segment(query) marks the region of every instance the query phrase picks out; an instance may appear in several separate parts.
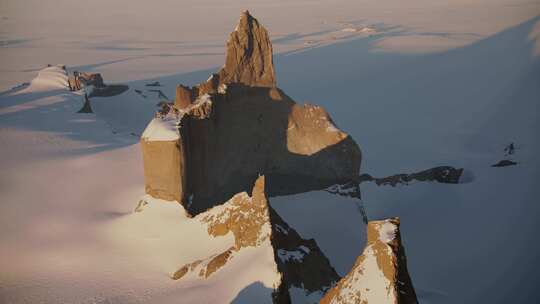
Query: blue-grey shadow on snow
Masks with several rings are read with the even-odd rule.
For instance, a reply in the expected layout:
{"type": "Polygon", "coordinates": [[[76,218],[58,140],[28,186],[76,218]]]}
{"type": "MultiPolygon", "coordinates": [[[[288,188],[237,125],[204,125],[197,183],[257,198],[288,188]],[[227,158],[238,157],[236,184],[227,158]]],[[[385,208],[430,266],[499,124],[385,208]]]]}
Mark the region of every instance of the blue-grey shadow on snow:
{"type": "Polygon", "coordinates": [[[272,296],[273,289],[266,287],[260,282],[256,282],[249,285],[239,292],[235,299],[230,302],[233,304],[251,304],[255,303],[266,304],[272,304],[272,296]]]}

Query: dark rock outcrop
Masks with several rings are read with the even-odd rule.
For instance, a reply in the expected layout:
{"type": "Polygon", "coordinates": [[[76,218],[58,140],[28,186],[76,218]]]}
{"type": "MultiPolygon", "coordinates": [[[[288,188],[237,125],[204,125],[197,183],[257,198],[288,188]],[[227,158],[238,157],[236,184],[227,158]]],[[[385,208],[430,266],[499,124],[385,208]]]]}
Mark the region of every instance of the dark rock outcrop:
{"type": "Polygon", "coordinates": [[[68,79],[69,86],[71,90],[76,91],[81,89],[85,86],[93,86],[99,88],[105,87],[101,74],[97,73],[89,73],[74,71],[72,77],[71,75],[68,79]]]}
{"type": "Polygon", "coordinates": [[[250,87],[239,85],[229,85],[226,94],[218,94],[212,95],[211,115],[206,119],[191,115],[184,116],[181,123],[181,137],[186,139],[187,165],[187,186],[194,199],[194,204],[191,212],[197,213],[211,207],[215,202],[224,201],[236,193],[247,190],[246,186],[251,185],[259,172],[265,175],[268,181],[268,192],[270,196],[297,193],[324,188],[337,182],[348,180],[358,174],[360,163],[360,150],[350,136],[335,128],[327,113],[320,107],[308,105],[300,106],[278,89],[273,88],[250,87]]]}
{"type": "Polygon", "coordinates": [[[374,304],[411,304],[418,303],[415,291],[408,273],[405,253],[401,241],[398,218],[385,219],[387,220],[373,221],[368,222],[368,237],[366,246],[362,254],[357,259],[351,271],[334,287],[326,294],[320,302],[322,304],[347,304],[351,303],[374,304]]]}
{"type": "Polygon", "coordinates": [[[101,74],[97,73],[89,73],[74,71],[72,76],[68,76],[68,84],[71,91],[77,91],[82,89],[85,87],[92,87],[92,90],[90,90],[88,97],[109,97],[121,94],[130,88],[126,85],[119,84],[113,85],[106,85],[103,80],[101,74]]]}
{"type": "Polygon", "coordinates": [[[406,185],[413,181],[422,181],[420,182],[430,181],[449,184],[456,184],[460,183],[460,178],[463,174],[464,170],[463,168],[456,168],[449,166],[440,166],[418,172],[409,174],[398,174],[382,178],[375,178],[368,174],[362,174],[359,178],[359,183],[373,181],[379,186],[384,186],[388,185],[392,186],[401,185],[401,184],[406,185]]]}
{"type": "Polygon", "coordinates": [[[90,99],[88,97],[86,93],[83,97],[84,99],[83,107],[76,113],[93,113],[93,111],[91,107],[90,99]]]}
{"type": "Polygon", "coordinates": [[[272,224],[272,244],[275,250],[276,261],[280,272],[282,273],[283,281],[287,289],[294,287],[305,290],[308,293],[320,291],[325,291],[334,285],[340,278],[340,277],[330,263],[326,256],[322,252],[314,239],[304,239],[292,228],[270,207],[270,216],[272,224]]]}
{"type": "Polygon", "coordinates": [[[494,164],[490,167],[503,167],[517,165],[517,162],[516,162],[509,160],[505,159],[500,161],[495,164],[494,164]]]}

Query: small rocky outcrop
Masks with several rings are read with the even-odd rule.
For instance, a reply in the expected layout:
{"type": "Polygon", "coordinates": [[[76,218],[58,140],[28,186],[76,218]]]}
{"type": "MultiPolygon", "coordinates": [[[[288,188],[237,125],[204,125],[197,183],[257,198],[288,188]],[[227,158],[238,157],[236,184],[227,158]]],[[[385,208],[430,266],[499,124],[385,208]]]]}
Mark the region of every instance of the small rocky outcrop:
{"type": "Polygon", "coordinates": [[[207,258],[191,262],[179,268],[173,275],[173,279],[179,280],[188,275],[194,275],[205,279],[227,266],[228,261],[235,259],[240,259],[244,248],[258,248],[262,253],[268,249],[273,259],[273,267],[276,274],[275,290],[273,294],[273,303],[290,303],[289,288],[294,287],[305,289],[306,293],[326,291],[340,278],[336,272],[313,239],[305,240],[293,229],[270,207],[265,191],[265,176],[259,176],[256,181],[251,192],[251,196],[245,192],[239,193],[227,202],[198,215],[194,218],[207,226],[209,235],[216,237],[224,236],[230,233],[234,236],[234,245],[222,253],[214,254],[207,258]]]}
{"type": "Polygon", "coordinates": [[[373,221],[368,222],[368,237],[366,246],[362,254],[357,259],[351,271],[333,288],[326,294],[320,302],[322,304],[347,304],[351,303],[374,304],[405,304],[418,303],[415,291],[408,273],[405,253],[401,241],[398,218],[385,219],[387,220],[373,221]]]}
{"type": "Polygon", "coordinates": [[[87,94],[84,94],[83,99],[84,97],[84,101],[83,106],[77,113],[93,113],[93,111],[91,107],[90,99],[88,98],[87,94]]]}
{"type": "Polygon", "coordinates": [[[418,172],[409,174],[398,174],[381,178],[375,178],[368,174],[362,174],[359,178],[359,183],[373,181],[379,186],[384,186],[389,185],[393,187],[400,185],[406,185],[414,181],[426,182],[427,181],[450,184],[458,184],[464,172],[464,168],[456,168],[449,166],[440,166],[418,172]]]}
{"type": "MultiPolygon", "coordinates": [[[[183,189],[179,202],[184,202],[191,197],[191,202],[187,208],[191,214],[197,214],[227,200],[237,193],[248,191],[259,173],[265,175],[268,182],[267,192],[270,196],[296,193],[325,188],[331,185],[351,180],[358,176],[361,159],[360,148],[349,135],[338,129],[326,111],[321,107],[314,105],[299,105],[276,86],[272,57],[272,49],[267,31],[247,11],[242,13],[237,29],[232,33],[227,46],[227,58],[225,66],[205,82],[191,88],[179,85],[176,92],[175,109],[184,113],[178,120],[179,151],[182,151],[184,163],[179,166],[185,173],[181,182],[183,189]],[[201,100],[207,101],[202,105],[201,100]]],[[[159,179],[166,180],[171,172],[167,169],[159,179]]],[[[146,180],[147,188],[156,188],[150,180],[146,180]]],[[[143,159],[151,161],[154,156],[146,155],[143,159]]],[[[164,193],[163,198],[172,196],[164,193]]]]}
{"type": "Polygon", "coordinates": [[[492,165],[491,167],[500,167],[513,166],[518,164],[518,163],[511,160],[505,159],[504,159],[492,165]]]}
{"type": "Polygon", "coordinates": [[[121,94],[130,88],[126,85],[121,84],[107,85],[105,84],[102,77],[100,73],[90,73],[74,71],[72,76],[69,76],[68,80],[68,84],[71,91],[78,91],[84,88],[92,88],[87,91],[89,97],[109,97],[121,94]]]}
{"type": "Polygon", "coordinates": [[[77,91],[81,89],[85,86],[93,86],[97,88],[101,88],[105,87],[101,74],[97,73],[89,73],[74,71],[72,76],[69,77],[68,80],[71,91],[77,91]]]}

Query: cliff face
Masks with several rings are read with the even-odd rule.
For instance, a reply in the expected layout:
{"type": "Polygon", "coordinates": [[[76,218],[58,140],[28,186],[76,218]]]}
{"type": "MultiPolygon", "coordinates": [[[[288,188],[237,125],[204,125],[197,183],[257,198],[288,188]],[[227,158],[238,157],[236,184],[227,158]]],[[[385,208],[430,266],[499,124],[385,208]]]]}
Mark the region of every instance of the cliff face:
{"type": "Polygon", "coordinates": [[[173,113],[168,113],[164,116],[154,118],[149,124],[141,137],[141,146],[143,157],[145,185],[145,192],[157,198],[160,198],[165,200],[181,202],[185,194],[186,188],[185,183],[186,179],[185,156],[184,145],[177,128],[177,116],[173,113]]]}
{"type": "Polygon", "coordinates": [[[212,114],[209,119],[186,116],[182,122],[183,134],[189,144],[186,149],[188,162],[187,185],[194,201],[189,210],[195,214],[212,206],[215,202],[224,201],[236,193],[248,190],[253,181],[259,173],[264,174],[268,181],[268,195],[275,195],[297,193],[323,188],[335,183],[351,179],[358,173],[360,164],[360,151],[352,139],[334,126],[324,109],[312,105],[299,106],[279,89],[275,88],[249,87],[241,85],[229,85],[225,94],[212,94],[212,114]]]}
{"type": "Polygon", "coordinates": [[[289,288],[293,287],[302,288],[308,293],[319,291],[325,291],[340,279],[336,272],[313,239],[309,240],[302,239],[298,233],[283,221],[270,206],[265,191],[265,176],[259,176],[256,181],[250,195],[246,192],[238,193],[225,203],[200,214],[194,218],[207,226],[208,234],[215,237],[222,237],[232,233],[235,244],[225,251],[200,260],[194,261],[183,266],[175,272],[172,278],[178,280],[188,276],[196,276],[206,279],[228,266],[229,261],[242,259],[245,254],[251,250],[255,250],[262,264],[266,263],[274,274],[272,283],[274,291],[273,296],[273,303],[290,303],[289,288]]]}
{"type": "Polygon", "coordinates": [[[236,193],[248,191],[259,173],[265,175],[268,182],[268,195],[289,194],[324,188],[333,184],[351,180],[358,175],[361,158],[360,150],[352,138],[335,126],[328,114],[323,108],[311,105],[299,105],[276,86],[272,58],[272,47],[266,30],[247,11],[241,14],[239,24],[227,43],[227,57],[225,66],[205,82],[192,88],[179,85],[176,92],[175,108],[188,114],[182,116],[179,123],[185,163],[179,167],[186,168],[184,193],[180,200],[193,199],[187,210],[193,214],[199,213],[221,202],[226,201],[236,193]],[[207,106],[190,109],[201,99],[211,100],[207,106]]]}
{"type": "Polygon", "coordinates": [[[398,218],[377,221],[369,221],[368,226],[368,239],[363,254],[359,256],[350,272],[333,288],[324,296],[320,303],[325,304],[351,303],[376,304],[401,304],[418,303],[417,298],[408,273],[405,253],[401,241],[398,218]]]}

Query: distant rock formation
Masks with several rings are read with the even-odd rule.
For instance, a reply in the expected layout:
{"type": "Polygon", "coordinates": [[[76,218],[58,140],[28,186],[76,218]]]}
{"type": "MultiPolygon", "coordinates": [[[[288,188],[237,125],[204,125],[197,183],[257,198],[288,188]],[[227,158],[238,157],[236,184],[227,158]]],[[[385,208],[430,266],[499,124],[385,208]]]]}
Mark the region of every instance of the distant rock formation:
{"type": "MultiPolygon", "coordinates": [[[[337,128],[325,110],[318,106],[297,104],[275,85],[275,76],[272,61],[272,48],[266,30],[247,11],[242,13],[238,27],[232,34],[227,45],[227,59],[224,68],[205,82],[192,88],[179,85],[176,93],[175,110],[183,113],[178,119],[177,144],[182,146],[177,150],[182,151],[184,163],[175,168],[184,170],[181,193],[178,202],[190,201],[188,211],[192,214],[197,214],[243,191],[249,191],[258,174],[264,174],[268,182],[267,192],[270,196],[296,193],[325,188],[333,184],[348,181],[358,176],[361,159],[360,149],[351,137],[337,128]]],[[[171,193],[147,192],[160,198],[176,196],[171,193]]],[[[146,180],[147,189],[156,189],[153,180],[158,180],[157,176],[151,180],[146,180]]],[[[168,180],[171,170],[165,170],[159,180],[168,180]]],[[[157,162],[163,160],[152,160],[156,156],[144,155],[144,161],[157,162]]]]}
{"type": "Polygon", "coordinates": [[[121,94],[130,88],[126,85],[120,84],[110,85],[106,85],[103,80],[101,74],[97,73],[89,73],[83,72],[73,71],[73,75],[68,77],[68,84],[71,91],[78,91],[84,88],[92,88],[87,91],[88,97],[109,97],[121,94]]]}
{"type": "Polygon", "coordinates": [[[84,101],[83,106],[77,113],[93,113],[93,111],[91,107],[90,99],[89,99],[87,94],[84,94],[83,99],[84,97],[84,101]]]}
{"type": "Polygon", "coordinates": [[[505,159],[498,162],[497,163],[492,165],[491,167],[500,167],[513,166],[518,164],[518,163],[511,160],[505,159]]]}
{"type": "Polygon", "coordinates": [[[234,245],[225,251],[200,260],[194,261],[183,266],[174,273],[173,278],[177,280],[189,275],[193,275],[206,279],[227,265],[228,261],[242,258],[243,249],[250,248],[257,248],[262,259],[261,263],[265,262],[264,257],[271,257],[273,270],[276,274],[275,290],[273,296],[274,303],[290,303],[289,288],[294,287],[304,289],[306,293],[326,291],[340,278],[336,272],[313,239],[307,240],[302,239],[299,234],[285,223],[269,205],[265,191],[265,176],[259,176],[256,181],[251,192],[251,196],[244,192],[238,194],[224,204],[213,208],[194,217],[207,226],[209,235],[216,237],[224,236],[230,233],[234,236],[234,245]]]}
{"type": "Polygon", "coordinates": [[[379,186],[384,186],[388,185],[393,186],[404,184],[405,185],[413,181],[419,181],[421,182],[430,181],[449,184],[458,184],[464,172],[464,168],[456,168],[449,166],[440,166],[410,174],[398,174],[389,176],[382,178],[375,178],[368,174],[362,174],[359,178],[359,183],[370,181],[374,181],[379,186]]]}
{"type": "Polygon", "coordinates": [[[370,221],[368,225],[368,236],[367,243],[362,255],[358,257],[351,271],[321,299],[320,304],[347,304],[351,303],[374,304],[411,304],[418,303],[415,291],[408,273],[405,253],[401,241],[398,217],[379,221],[370,221]]]}
{"type": "Polygon", "coordinates": [[[70,89],[74,91],[77,91],[81,89],[85,86],[93,86],[99,88],[105,87],[101,74],[97,73],[89,73],[74,71],[72,76],[68,78],[70,89]]]}

